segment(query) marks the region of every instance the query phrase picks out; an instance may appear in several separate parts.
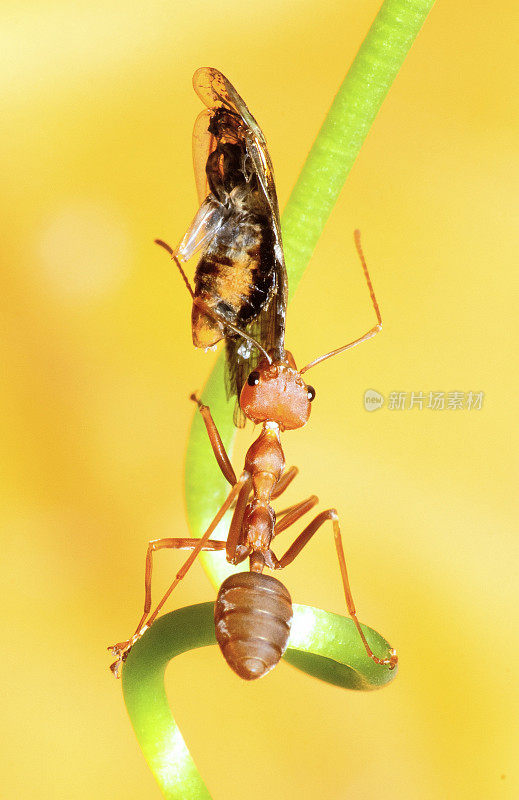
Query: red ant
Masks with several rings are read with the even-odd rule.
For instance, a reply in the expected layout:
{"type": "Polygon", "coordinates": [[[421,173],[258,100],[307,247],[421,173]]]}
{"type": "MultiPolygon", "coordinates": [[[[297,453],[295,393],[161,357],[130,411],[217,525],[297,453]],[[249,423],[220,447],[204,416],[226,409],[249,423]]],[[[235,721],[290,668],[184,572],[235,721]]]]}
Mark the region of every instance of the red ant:
{"type": "MultiPolygon", "coordinates": [[[[216,636],[227,662],[238,675],[249,680],[263,676],[277,664],[288,643],[292,611],[290,595],[279,581],[262,573],[265,567],[274,570],[282,569],[291,563],[325,522],[331,521],[348,611],[356,626],[367,653],[376,663],[394,669],[398,659],[394,649],[388,658],[378,658],[371,650],[358,619],[349,583],[337,510],[333,508],[321,512],[305,528],[279,559],[271,548],[272,540],[310,511],[319,501],[315,495],[287,509],[278,521],[270,503],[284,492],[298,472],[296,466],[285,470],[285,459],[280,440],[280,432],[303,427],[308,421],[315,391],[303,378],[304,373],[326,359],[339,354],[374,336],[382,327],[381,317],[361,247],[359,231],[355,231],[355,241],[378,323],[361,337],[317,358],[298,371],[291,353],[285,350],[282,333],[275,352],[267,353],[259,343],[242,331],[229,326],[259,349],[263,357],[250,374],[241,391],[240,406],[248,419],[262,426],[261,432],[247,452],[243,471],[237,479],[208,407],[192,395],[204,420],[215,457],[224,476],[232,487],[225,501],[201,538],[168,538],[150,541],[146,558],[144,611],[135,633],[131,638],[110,648],[117,658],[111,668],[118,677],[121,665],[132,646],[152,624],[173,590],[186,574],[200,552],[225,550],[227,560],[234,566],[249,558],[250,572],[234,574],[221,585],[215,606],[216,636]],[[159,603],[150,615],[153,553],[162,549],[187,549],[192,551],[159,603]],[[211,540],[211,534],[234,502],[235,506],[226,541],[211,540]]],[[[224,324],[229,324],[190,292],[194,301],[224,324]]],[[[174,252],[166,246],[190,287],[174,252]]]]}

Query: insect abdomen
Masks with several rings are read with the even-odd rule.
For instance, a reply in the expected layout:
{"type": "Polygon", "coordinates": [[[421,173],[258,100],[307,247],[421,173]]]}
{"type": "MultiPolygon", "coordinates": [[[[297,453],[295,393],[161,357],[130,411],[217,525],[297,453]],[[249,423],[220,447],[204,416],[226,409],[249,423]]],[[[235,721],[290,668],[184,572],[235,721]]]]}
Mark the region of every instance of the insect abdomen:
{"type": "Polygon", "coordinates": [[[250,213],[246,216],[241,213],[231,215],[220,229],[217,236],[204,253],[197,266],[195,277],[195,295],[201,297],[232,323],[241,326],[245,326],[256,317],[269,300],[273,291],[275,279],[274,272],[274,236],[265,216],[250,213]]]}
{"type": "Polygon", "coordinates": [[[245,572],[232,575],[224,581],[220,588],[215,605],[215,621],[216,637],[225,659],[229,665],[238,675],[246,680],[253,680],[266,674],[277,664],[287,647],[293,613],[290,594],[280,581],[270,576],[251,572],[245,572]]]}

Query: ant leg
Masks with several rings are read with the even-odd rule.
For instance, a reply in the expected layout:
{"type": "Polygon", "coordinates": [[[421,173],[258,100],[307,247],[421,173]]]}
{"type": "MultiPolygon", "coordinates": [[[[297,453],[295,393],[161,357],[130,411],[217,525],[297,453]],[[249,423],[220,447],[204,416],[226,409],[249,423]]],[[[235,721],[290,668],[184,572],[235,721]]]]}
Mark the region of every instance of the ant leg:
{"type": "Polygon", "coordinates": [[[284,515],[282,519],[277,521],[274,528],[274,536],[276,536],[280,533],[285,530],[301,518],[305,514],[309,512],[319,501],[317,496],[313,495],[307,499],[286,509],[281,513],[284,515]]]}
{"type": "Polygon", "coordinates": [[[218,464],[226,480],[233,486],[236,484],[236,477],[232,466],[215,423],[210,412],[210,408],[202,403],[198,398],[195,393],[191,393],[190,399],[197,403],[199,411],[202,415],[214,454],[218,464]]]}
{"type": "MultiPolygon", "coordinates": [[[[134,634],[129,640],[119,643],[108,648],[117,657],[117,661],[112,664],[111,668],[117,678],[120,676],[120,668],[122,663],[126,658],[131,647],[142,635],[149,626],[144,624],[151,607],[151,593],[153,558],[153,553],[162,549],[182,549],[193,550],[199,542],[199,538],[163,538],[149,542],[146,556],[145,577],[145,592],[144,611],[134,634]]],[[[208,540],[202,549],[209,551],[217,551],[225,548],[225,541],[208,540]]]]}
{"type": "Polygon", "coordinates": [[[148,627],[153,623],[161,609],[169,597],[173,590],[186,574],[194,562],[215,529],[227,511],[245,483],[250,479],[248,474],[244,473],[235,484],[203,536],[199,540],[193,551],[181,568],[175,578],[159,603],[147,621],[148,627]]]}
{"type": "Polygon", "coordinates": [[[271,499],[273,500],[279,497],[288,487],[293,480],[297,475],[299,471],[296,466],[292,466],[283,473],[280,477],[271,494],[271,499]]]}
{"type": "Polygon", "coordinates": [[[348,579],[346,564],[337,512],[334,508],[320,513],[301,533],[278,562],[276,568],[283,568],[292,562],[321,526],[328,520],[332,521],[335,542],[341,573],[346,602],[349,613],[358,631],[368,655],[375,662],[393,669],[397,665],[398,658],[394,649],[389,659],[380,659],[374,655],[368,644],[357,616],[355,606],[348,579]]]}
{"type": "Polygon", "coordinates": [[[148,618],[145,624],[140,626],[132,638],[109,649],[117,656],[117,660],[111,670],[118,676],[122,662],[126,659],[128,653],[132,646],[153,623],[161,609],[174,589],[184,577],[200,553],[208,543],[211,535],[225,514],[240,491],[244,483],[251,479],[245,472],[232,488],[225,501],[213,519],[207,530],[201,538],[195,540],[191,554],[184,563],[153,612],[148,618]]]}
{"type": "MultiPolygon", "coordinates": [[[[230,509],[234,511],[235,508],[237,503],[237,500],[235,500],[232,505],[230,509]]],[[[253,497],[253,492],[251,489],[249,492],[249,499],[250,501],[253,497]]]]}
{"type": "Polygon", "coordinates": [[[251,489],[251,481],[250,479],[243,484],[237,499],[226,542],[226,557],[228,562],[234,564],[238,563],[235,559],[237,546],[239,545],[243,527],[243,521],[251,489]]]}
{"type": "MultiPolygon", "coordinates": [[[[151,608],[151,594],[153,559],[153,554],[157,551],[163,549],[177,549],[194,550],[197,546],[200,540],[199,538],[163,538],[165,539],[153,540],[149,543],[146,556],[145,577],[145,598],[143,614],[135,632],[137,634],[143,627],[151,608]]],[[[217,551],[225,548],[225,542],[216,540],[208,540],[202,549],[206,551],[217,551]]]]}

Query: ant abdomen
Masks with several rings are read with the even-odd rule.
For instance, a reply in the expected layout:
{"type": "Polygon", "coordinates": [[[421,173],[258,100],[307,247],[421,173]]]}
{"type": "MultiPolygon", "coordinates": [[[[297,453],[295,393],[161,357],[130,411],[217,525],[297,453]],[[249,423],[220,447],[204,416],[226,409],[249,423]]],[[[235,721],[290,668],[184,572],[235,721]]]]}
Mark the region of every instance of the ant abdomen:
{"type": "Polygon", "coordinates": [[[245,572],[231,575],[221,585],[215,605],[215,623],[216,637],[225,659],[231,668],[241,677],[246,680],[251,680],[261,677],[275,667],[287,647],[293,614],[290,594],[283,584],[272,576],[251,572],[245,572]]]}

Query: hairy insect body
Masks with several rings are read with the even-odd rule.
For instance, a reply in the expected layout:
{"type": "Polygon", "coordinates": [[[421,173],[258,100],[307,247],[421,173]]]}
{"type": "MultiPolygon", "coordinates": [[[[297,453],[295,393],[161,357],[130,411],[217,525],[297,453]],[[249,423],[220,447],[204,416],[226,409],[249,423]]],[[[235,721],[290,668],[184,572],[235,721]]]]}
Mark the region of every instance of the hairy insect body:
{"type": "Polygon", "coordinates": [[[193,87],[206,107],[197,117],[193,131],[193,157],[197,190],[200,207],[180,244],[174,250],[161,240],[155,240],[172,256],[193,299],[191,322],[193,343],[197,348],[212,349],[220,340],[225,340],[226,359],[225,384],[228,398],[237,397],[233,417],[235,425],[243,427],[246,418],[237,401],[246,378],[259,359],[259,353],[251,342],[262,341],[262,354],[274,349],[282,357],[286,312],[287,282],[282,245],[279,209],[272,165],[263,133],[241,97],[229,81],[217,69],[201,67],[193,76],[193,87]],[[192,287],[182,265],[198,253],[200,257],[192,287]]]}
{"type": "MultiPolygon", "coordinates": [[[[210,197],[220,204],[220,212],[212,221],[214,233],[197,266],[194,283],[195,295],[227,321],[244,329],[269,302],[275,287],[275,247],[276,241],[268,199],[261,188],[247,149],[246,134],[241,116],[226,109],[219,109],[214,112],[207,130],[217,142],[215,149],[209,154],[205,168],[210,197]]],[[[198,347],[213,346],[227,334],[222,325],[194,305],[192,315],[193,343],[198,347]]]]}
{"type": "MultiPolygon", "coordinates": [[[[269,301],[275,286],[275,276],[272,269],[273,262],[274,236],[267,222],[266,214],[251,212],[247,209],[245,199],[231,197],[229,201],[230,208],[226,212],[226,218],[217,235],[209,245],[198,263],[194,283],[195,295],[227,321],[241,328],[246,327],[269,301]]],[[[195,305],[192,312],[192,325],[193,341],[196,347],[211,347],[223,338],[224,332],[220,323],[195,305]]]]}

